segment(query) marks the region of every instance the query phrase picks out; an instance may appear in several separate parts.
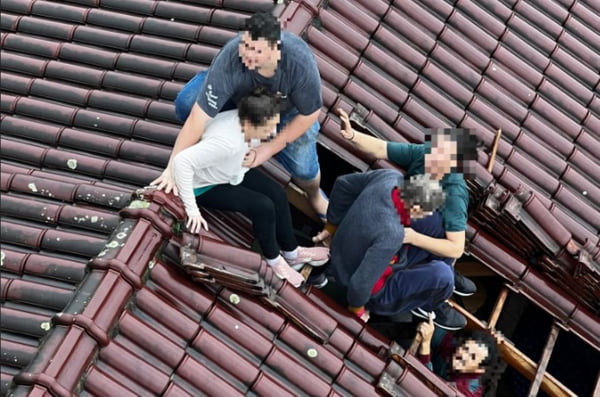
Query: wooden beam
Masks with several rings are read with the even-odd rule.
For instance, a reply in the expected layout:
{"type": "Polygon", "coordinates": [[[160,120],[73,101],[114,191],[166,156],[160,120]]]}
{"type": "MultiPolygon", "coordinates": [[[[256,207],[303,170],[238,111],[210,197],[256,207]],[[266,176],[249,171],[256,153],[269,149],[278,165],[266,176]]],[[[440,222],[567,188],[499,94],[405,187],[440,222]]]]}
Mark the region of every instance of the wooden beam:
{"type": "Polygon", "coordinates": [[[550,332],[541,358],[538,364],[536,372],[535,377],[530,387],[528,397],[534,397],[538,394],[541,382],[544,375],[558,336],[559,328],[554,321],[550,332]]]}
{"type": "Polygon", "coordinates": [[[304,280],[308,280],[309,277],[313,269],[313,268],[311,265],[307,264],[305,265],[304,265],[300,271],[300,274],[303,276],[304,280]]]}
{"type": "Polygon", "coordinates": [[[490,316],[488,327],[490,329],[495,329],[498,320],[501,313],[503,309],[504,304],[508,295],[508,289],[505,285],[501,291],[497,299],[493,310],[490,316]]]}
{"type": "Polygon", "coordinates": [[[500,127],[497,132],[495,138],[493,142],[491,153],[489,159],[487,168],[488,172],[492,173],[493,167],[495,160],[496,155],[498,146],[501,138],[502,133],[502,129],[500,127]]]}
{"type": "MultiPolygon", "coordinates": [[[[505,339],[501,337],[498,346],[499,351],[504,361],[510,366],[516,370],[529,380],[533,381],[536,374],[537,365],[528,357],[505,339]]],[[[553,397],[578,397],[574,393],[550,374],[544,372],[540,387],[543,391],[553,397]]],[[[448,303],[467,318],[469,327],[489,332],[493,335],[497,335],[496,331],[488,329],[487,325],[473,315],[461,306],[449,299],[448,303]]]]}

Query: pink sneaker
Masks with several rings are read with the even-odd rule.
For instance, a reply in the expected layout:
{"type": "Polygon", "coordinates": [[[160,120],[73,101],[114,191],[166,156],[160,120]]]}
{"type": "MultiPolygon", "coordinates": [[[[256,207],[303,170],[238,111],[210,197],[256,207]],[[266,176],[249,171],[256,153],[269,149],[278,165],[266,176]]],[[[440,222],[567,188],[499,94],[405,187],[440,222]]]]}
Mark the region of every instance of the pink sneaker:
{"type": "Polygon", "coordinates": [[[277,277],[284,279],[291,283],[294,287],[298,288],[304,281],[304,277],[297,271],[292,268],[281,256],[276,264],[270,266],[277,277]]]}
{"type": "Polygon", "coordinates": [[[304,247],[298,246],[298,256],[294,259],[286,259],[287,263],[295,270],[300,270],[305,264],[309,264],[314,267],[318,267],[324,265],[329,259],[329,248],[325,247],[304,247]]]}

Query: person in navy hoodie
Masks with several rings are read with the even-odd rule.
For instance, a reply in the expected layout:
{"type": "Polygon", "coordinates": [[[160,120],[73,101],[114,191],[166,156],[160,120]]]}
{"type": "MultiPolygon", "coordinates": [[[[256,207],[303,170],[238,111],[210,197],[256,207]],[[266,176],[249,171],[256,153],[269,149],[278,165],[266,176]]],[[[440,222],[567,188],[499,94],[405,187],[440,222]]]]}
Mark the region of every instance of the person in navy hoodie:
{"type": "Polygon", "coordinates": [[[406,268],[407,246],[403,244],[405,230],[410,226],[411,221],[429,216],[444,202],[444,194],[438,182],[430,179],[427,174],[415,175],[407,182],[399,171],[387,169],[345,175],[337,178],[332,189],[324,233],[331,239],[331,259],[326,271],[345,290],[348,309],[363,321],[368,321],[370,312],[380,315],[394,315],[422,307],[431,310],[450,296],[453,289],[453,277],[451,268],[442,261],[433,261],[417,266],[406,268]]]}

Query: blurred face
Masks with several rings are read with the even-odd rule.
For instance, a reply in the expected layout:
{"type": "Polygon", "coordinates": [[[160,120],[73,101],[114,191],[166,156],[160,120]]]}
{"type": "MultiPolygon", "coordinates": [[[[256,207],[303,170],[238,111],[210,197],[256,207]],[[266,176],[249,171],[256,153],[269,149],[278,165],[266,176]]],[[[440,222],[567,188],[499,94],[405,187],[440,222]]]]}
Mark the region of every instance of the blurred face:
{"type": "Polygon", "coordinates": [[[430,174],[433,178],[438,180],[442,178],[445,174],[450,173],[453,168],[457,167],[457,146],[450,136],[443,134],[436,137],[432,137],[431,153],[426,153],[424,161],[425,165],[425,172],[430,174]]]}
{"type": "Polygon", "coordinates": [[[279,115],[277,115],[272,118],[259,125],[254,125],[247,121],[243,121],[242,125],[244,130],[245,140],[248,142],[253,139],[257,139],[261,141],[266,141],[275,136],[276,131],[276,127],[280,119],[279,115]]]}
{"type": "Polygon", "coordinates": [[[420,219],[424,218],[433,214],[433,212],[429,211],[425,211],[420,205],[416,204],[410,207],[410,218],[413,219],[420,219]]]}
{"type": "Polygon", "coordinates": [[[254,41],[248,32],[244,32],[242,35],[239,46],[239,55],[245,67],[251,70],[259,70],[262,68],[266,68],[271,67],[276,64],[279,57],[278,45],[271,45],[266,39],[260,38],[254,41]]]}
{"type": "Polygon", "coordinates": [[[452,358],[452,367],[455,372],[466,373],[482,373],[486,371],[479,365],[488,357],[488,347],[482,343],[472,339],[468,339],[465,343],[457,348],[452,358]]]}

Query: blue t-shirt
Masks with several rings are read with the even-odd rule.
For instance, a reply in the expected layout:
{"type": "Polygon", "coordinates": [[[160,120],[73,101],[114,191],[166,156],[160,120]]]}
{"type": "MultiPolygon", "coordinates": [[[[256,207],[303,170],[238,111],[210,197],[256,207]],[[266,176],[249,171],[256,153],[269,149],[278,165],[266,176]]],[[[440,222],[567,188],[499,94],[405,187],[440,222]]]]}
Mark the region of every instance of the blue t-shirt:
{"type": "MultiPolygon", "coordinates": [[[[444,230],[448,232],[458,232],[466,230],[467,222],[467,213],[469,198],[467,186],[462,173],[451,173],[446,175],[441,179],[440,184],[446,195],[446,199],[440,211],[442,215],[444,230]]],[[[410,144],[394,142],[388,142],[387,147],[388,159],[405,170],[407,177],[418,174],[424,174],[424,158],[426,151],[430,150],[430,143],[422,144],[410,144]]]]}
{"type": "Polygon", "coordinates": [[[199,105],[210,117],[214,117],[230,99],[237,106],[242,97],[248,95],[257,85],[263,85],[273,92],[279,92],[283,98],[282,115],[297,113],[309,115],[322,107],[321,86],[320,78],[316,61],[308,45],[300,37],[288,32],[281,32],[281,57],[274,76],[270,78],[263,77],[257,71],[247,69],[240,59],[238,50],[241,34],[234,38],[225,45],[213,60],[209,69],[205,80],[196,100],[199,105]]]}

